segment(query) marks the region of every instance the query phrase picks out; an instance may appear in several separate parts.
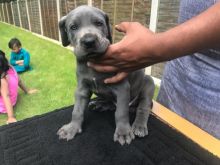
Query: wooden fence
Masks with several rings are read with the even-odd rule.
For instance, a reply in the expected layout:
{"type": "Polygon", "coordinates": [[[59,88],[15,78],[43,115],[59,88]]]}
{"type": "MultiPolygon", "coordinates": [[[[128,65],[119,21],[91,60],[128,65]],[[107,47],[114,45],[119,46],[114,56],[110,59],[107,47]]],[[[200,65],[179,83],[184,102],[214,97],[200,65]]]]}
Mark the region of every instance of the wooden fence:
{"type": "MultiPolygon", "coordinates": [[[[55,40],[60,41],[58,26],[58,22],[61,17],[65,15],[70,11],[78,6],[83,5],[91,5],[99,8],[105,11],[109,16],[112,27],[120,22],[125,21],[135,21],[139,22],[148,27],[150,23],[151,6],[152,0],[89,0],[0,0],[0,21],[4,22],[26,29],[30,31],[47,37],[55,40]]],[[[161,0],[159,5],[157,27],[156,31],[160,32],[168,29],[176,25],[177,21],[178,14],[179,0],[161,0]]],[[[162,73],[163,68],[163,64],[159,64],[152,67],[152,75],[156,77],[160,78],[162,73]]],[[[113,28],[113,41],[116,42],[122,38],[122,34],[117,32],[113,28]]]]}

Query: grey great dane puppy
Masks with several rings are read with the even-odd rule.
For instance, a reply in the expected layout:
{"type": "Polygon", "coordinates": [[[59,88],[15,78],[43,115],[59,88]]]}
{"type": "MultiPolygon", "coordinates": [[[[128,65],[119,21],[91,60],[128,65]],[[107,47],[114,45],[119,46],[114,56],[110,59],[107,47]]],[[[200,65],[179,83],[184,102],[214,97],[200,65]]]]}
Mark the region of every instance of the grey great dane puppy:
{"type": "Polygon", "coordinates": [[[138,70],[131,73],[129,75],[125,80],[115,84],[104,84],[104,79],[114,75],[114,73],[110,74],[97,72],[87,66],[87,61],[92,58],[95,59],[101,57],[104,53],[109,45],[112,41],[108,16],[102,11],[96,8],[87,6],[80,6],[70,12],[60,20],[59,25],[63,46],[68,46],[70,43],[74,48],[74,54],[76,55],[77,63],[77,88],[75,94],[75,105],[72,114],[72,120],[67,124],[60,128],[57,133],[60,139],[64,139],[68,140],[73,139],[76,134],[82,132],[82,124],[84,117],[84,112],[88,105],[92,93],[95,93],[97,96],[114,102],[116,107],[115,116],[116,127],[114,135],[114,141],[118,141],[122,145],[126,143],[129,145],[136,135],[142,137],[148,134],[147,122],[151,108],[153,94],[155,86],[151,77],[145,75],[143,70],[138,70]],[[129,120],[129,107],[133,104],[137,104],[136,117],[134,122],[131,127],[129,120]]]}

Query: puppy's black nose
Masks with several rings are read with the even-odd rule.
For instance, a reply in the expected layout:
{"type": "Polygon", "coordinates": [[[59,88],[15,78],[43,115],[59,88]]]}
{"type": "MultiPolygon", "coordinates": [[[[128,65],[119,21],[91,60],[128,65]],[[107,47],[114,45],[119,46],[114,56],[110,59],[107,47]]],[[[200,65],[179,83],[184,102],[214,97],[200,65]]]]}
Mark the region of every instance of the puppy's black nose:
{"type": "Polygon", "coordinates": [[[81,39],[80,41],[81,45],[82,45],[86,48],[90,48],[94,47],[97,39],[97,36],[92,34],[85,34],[81,39]]]}

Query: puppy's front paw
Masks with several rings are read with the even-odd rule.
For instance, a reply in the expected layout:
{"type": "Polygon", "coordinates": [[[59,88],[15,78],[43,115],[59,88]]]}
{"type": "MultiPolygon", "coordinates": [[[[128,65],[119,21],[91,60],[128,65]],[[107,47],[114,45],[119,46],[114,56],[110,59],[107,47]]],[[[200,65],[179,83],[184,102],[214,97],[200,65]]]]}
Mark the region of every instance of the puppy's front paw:
{"type": "Polygon", "coordinates": [[[122,145],[126,144],[124,143],[130,144],[131,142],[135,137],[129,124],[125,125],[121,124],[117,126],[114,134],[114,139],[115,143],[117,141],[122,145]]]}
{"type": "Polygon", "coordinates": [[[132,126],[132,130],[134,134],[140,137],[144,137],[144,136],[148,135],[148,131],[147,122],[142,123],[144,122],[139,122],[135,121],[132,126]]]}
{"type": "Polygon", "coordinates": [[[68,124],[64,125],[58,130],[57,134],[59,137],[59,139],[66,139],[68,141],[74,138],[77,133],[81,133],[82,131],[81,127],[80,125],[76,123],[71,122],[68,124]]]}

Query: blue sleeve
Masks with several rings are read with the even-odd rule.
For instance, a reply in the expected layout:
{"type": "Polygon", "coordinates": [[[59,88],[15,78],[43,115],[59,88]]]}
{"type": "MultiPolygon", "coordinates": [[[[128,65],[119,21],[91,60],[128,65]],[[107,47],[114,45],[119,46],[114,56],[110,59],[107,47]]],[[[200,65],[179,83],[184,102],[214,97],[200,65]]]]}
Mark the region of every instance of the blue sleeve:
{"type": "Polygon", "coordinates": [[[27,68],[29,67],[30,61],[30,56],[29,52],[25,51],[24,54],[24,67],[27,68]]]}
{"type": "Polygon", "coordinates": [[[17,65],[16,62],[15,55],[12,51],[11,53],[10,58],[10,64],[14,66],[17,65]]]}

